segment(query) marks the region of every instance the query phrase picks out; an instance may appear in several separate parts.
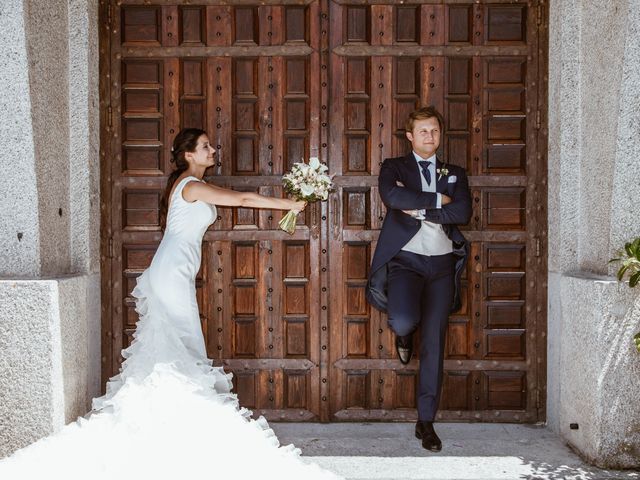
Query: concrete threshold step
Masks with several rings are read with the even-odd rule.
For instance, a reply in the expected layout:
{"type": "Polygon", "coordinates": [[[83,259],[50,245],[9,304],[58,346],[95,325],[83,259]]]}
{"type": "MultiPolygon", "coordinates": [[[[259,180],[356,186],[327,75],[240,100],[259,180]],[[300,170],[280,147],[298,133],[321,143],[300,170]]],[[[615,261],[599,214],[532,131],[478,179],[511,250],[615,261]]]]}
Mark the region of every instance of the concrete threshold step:
{"type": "Polygon", "coordinates": [[[640,471],[603,470],[589,465],[583,461],[552,432],[541,425],[436,423],[436,430],[443,442],[443,450],[437,454],[421,449],[420,441],[414,438],[414,423],[270,423],[282,445],[292,443],[302,450],[303,457],[351,480],[513,480],[517,479],[564,480],[605,480],[640,479],[640,471]]]}

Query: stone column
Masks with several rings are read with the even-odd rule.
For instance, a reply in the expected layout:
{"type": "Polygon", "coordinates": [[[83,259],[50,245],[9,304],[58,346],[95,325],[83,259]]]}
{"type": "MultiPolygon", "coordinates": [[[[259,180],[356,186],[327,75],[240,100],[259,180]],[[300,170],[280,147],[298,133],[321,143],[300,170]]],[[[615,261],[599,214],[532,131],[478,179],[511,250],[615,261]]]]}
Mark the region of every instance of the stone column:
{"type": "Polygon", "coordinates": [[[88,411],[90,399],[100,392],[99,180],[98,67],[98,39],[97,0],[73,0],[44,3],[32,0],[5,0],[0,5],[0,188],[0,407],[0,458],[60,428],[88,411]]]}
{"type": "Polygon", "coordinates": [[[24,2],[20,0],[9,0],[0,4],[0,51],[2,67],[0,71],[0,156],[2,176],[0,174],[0,213],[2,220],[0,227],[0,250],[2,257],[0,264],[0,276],[19,275],[33,276],[40,274],[40,233],[38,217],[38,194],[36,182],[36,168],[33,125],[31,119],[31,105],[26,30],[24,20],[24,2]]]}
{"type": "Polygon", "coordinates": [[[640,292],[616,281],[608,261],[625,242],[640,235],[640,218],[637,200],[640,196],[640,43],[640,12],[632,1],[607,2],[571,0],[552,0],[550,4],[549,110],[549,225],[548,394],[548,424],[588,460],[602,467],[625,468],[640,466],[640,357],[632,343],[632,335],[640,329],[640,292]]]}

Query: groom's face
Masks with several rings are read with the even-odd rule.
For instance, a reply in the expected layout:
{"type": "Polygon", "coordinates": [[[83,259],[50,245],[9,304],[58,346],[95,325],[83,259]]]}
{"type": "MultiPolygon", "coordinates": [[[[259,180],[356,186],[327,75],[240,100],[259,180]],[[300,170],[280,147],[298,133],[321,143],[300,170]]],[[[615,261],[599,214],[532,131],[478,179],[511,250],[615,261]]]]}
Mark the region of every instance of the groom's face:
{"type": "Polygon", "coordinates": [[[440,144],[441,133],[439,124],[437,118],[433,117],[426,119],[416,120],[414,123],[412,132],[406,132],[406,136],[411,143],[414,151],[420,156],[425,159],[431,157],[436,151],[440,144]]]}

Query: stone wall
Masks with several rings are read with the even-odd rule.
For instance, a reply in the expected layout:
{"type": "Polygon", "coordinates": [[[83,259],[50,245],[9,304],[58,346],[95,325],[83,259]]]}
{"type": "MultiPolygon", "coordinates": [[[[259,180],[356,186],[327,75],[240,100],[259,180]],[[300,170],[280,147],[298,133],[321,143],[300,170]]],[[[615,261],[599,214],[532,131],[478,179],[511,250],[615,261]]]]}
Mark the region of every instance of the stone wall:
{"type": "Polygon", "coordinates": [[[40,274],[40,233],[38,217],[38,192],[35,180],[36,172],[33,125],[31,119],[31,104],[29,74],[29,60],[27,50],[27,35],[24,22],[24,2],[20,0],[8,0],[0,4],[0,55],[2,60],[0,70],[0,166],[3,173],[0,177],[0,217],[2,221],[0,228],[0,276],[32,276],[40,274]]]}
{"type": "Polygon", "coordinates": [[[640,235],[640,218],[637,200],[640,196],[640,101],[640,10],[628,1],[605,2],[573,0],[554,0],[550,3],[549,42],[549,227],[548,250],[549,259],[548,354],[548,424],[588,460],[604,467],[640,467],[640,358],[632,344],[632,334],[640,329],[640,293],[616,282],[612,275],[616,269],[607,262],[625,242],[640,235]],[[577,430],[569,428],[572,423],[579,425],[577,430]]]}
{"type": "Polygon", "coordinates": [[[69,180],[70,176],[69,161],[70,154],[69,143],[69,22],[66,2],[53,2],[45,8],[36,0],[24,1],[24,16],[29,76],[31,115],[34,149],[36,187],[38,194],[38,206],[37,210],[40,244],[39,275],[53,275],[70,272],[70,251],[69,180]]]}
{"type": "Polygon", "coordinates": [[[99,202],[98,0],[71,0],[44,4],[34,0],[3,0],[0,8],[0,177],[0,348],[0,458],[48,434],[88,411],[91,399],[100,393],[100,295],[99,250],[100,235],[99,202]]]}
{"type": "Polygon", "coordinates": [[[100,267],[100,230],[99,207],[100,203],[99,122],[99,98],[98,2],[94,0],[69,0],[69,43],[70,47],[69,74],[69,149],[71,153],[69,159],[70,171],[74,173],[69,177],[69,207],[70,215],[73,220],[70,227],[71,237],[70,254],[71,268],[72,272],[98,272],[100,267]]]}

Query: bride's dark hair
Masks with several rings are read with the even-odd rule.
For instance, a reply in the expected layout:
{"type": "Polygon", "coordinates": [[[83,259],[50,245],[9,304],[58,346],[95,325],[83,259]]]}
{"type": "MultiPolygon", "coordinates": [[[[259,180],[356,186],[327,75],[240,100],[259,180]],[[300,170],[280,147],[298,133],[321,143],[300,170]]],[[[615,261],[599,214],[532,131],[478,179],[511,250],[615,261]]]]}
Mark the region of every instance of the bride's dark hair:
{"type": "Polygon", "coordinates": [[[198,139],[207,132],[203,130],[194,128],[184,128],[175,137],[171,151],[171,157],[170,161],[175,165],[175,168],[169,176],[165,190],[162,198],[160,204],[159,220],[162,231],[165,231],[169,199],[173,185],[177,179],[189,166],[185,156],[185,152],[194,152],[197,146],[198,139]]]}

